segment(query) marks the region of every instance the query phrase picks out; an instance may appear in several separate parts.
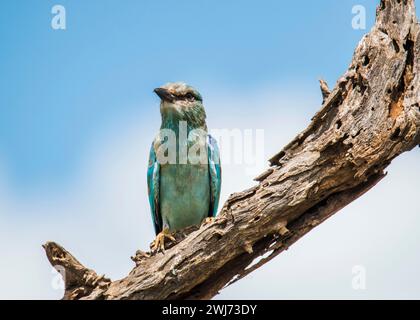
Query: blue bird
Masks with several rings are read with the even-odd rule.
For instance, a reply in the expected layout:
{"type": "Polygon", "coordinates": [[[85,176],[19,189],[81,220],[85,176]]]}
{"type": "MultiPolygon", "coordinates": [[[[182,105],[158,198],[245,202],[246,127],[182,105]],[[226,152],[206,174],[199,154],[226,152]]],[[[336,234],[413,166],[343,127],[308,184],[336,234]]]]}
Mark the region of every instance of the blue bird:
{"type": "Polygon", "coordinates": [[[152,250],[164,250],[165,237],[174,242],[173,233],[186,227],[199,224],[215,217],[217,212],[221,186],[221,171],[219,151],[216,140],[207,133],[206,114],[200,93],[192,87],[183,83],[169,83],[153,91],[161,98],[160,108],[162,123],[158,134],[151,145],[147,174],[148,194],[154,228],[157,236],[152,245],[152,250]]]}

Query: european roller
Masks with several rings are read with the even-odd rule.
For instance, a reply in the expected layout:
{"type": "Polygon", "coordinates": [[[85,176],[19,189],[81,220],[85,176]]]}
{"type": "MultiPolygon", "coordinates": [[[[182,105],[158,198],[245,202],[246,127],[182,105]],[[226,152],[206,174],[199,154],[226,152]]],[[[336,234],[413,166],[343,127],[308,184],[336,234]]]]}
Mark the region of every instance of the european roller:
{"type": "Polygon", "coordinates": [[[162,121],[159,133],[153,141],[150,151],[147,175],[148,194],[154,228],[157,236],[152,245],[152,250],[164,250],[165,237],[174,241],[173,233],[186,227],[199,224],[216,216],[221,188],[221,171],[219,151],[216,141],[207,131],[206,116],[202,97],[198,91],[192,87],[183,83],[169,83],[153,91],[161,98],[160,109],[162,121]]]}

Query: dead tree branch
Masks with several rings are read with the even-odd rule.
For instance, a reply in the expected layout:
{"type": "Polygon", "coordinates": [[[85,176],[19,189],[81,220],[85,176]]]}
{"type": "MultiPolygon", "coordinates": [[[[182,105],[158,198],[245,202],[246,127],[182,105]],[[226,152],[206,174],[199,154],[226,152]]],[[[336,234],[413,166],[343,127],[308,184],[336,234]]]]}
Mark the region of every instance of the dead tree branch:
{"type": "Polygon", "coordinates": [[[276,256],[329,217],[370,189],[385,176],[384,170],[394,158],[420,144],[420,29],[415,16],[414,0],[381,0],[377,10],[376,24],[357,46],[350,66],[331,92],[326,86],[322,108],[313,118],[309,126],[281,151],[270,159],[270,168],[256,179],[259,183],[252,188],[230,196],[215,221],[200,228],[193,228],[184,236],[179,234],[179,242],[163,254],[136,253],[136,267],[124,278],[113,282],[97,276],[95,272],[84,267],[70,254],[57,244],[50,242],[45,245],[48,258],[53,265],[66,271],[66,299],[199,299],[212,298],[225,286],[240,279],[276,256]],[[253,261],[263,255],[268,256],[252,266],[253,261]]]}

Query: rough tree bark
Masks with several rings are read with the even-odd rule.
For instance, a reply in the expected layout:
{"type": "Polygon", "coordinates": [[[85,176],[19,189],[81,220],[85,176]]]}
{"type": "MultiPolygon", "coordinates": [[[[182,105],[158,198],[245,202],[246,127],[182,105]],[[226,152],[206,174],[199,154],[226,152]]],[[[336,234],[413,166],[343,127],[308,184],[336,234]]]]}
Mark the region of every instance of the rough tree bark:
{"type": "Polygon", "coordinates": [[[224,287],[242,278],[276,256],[308,232],[372,187],[385,176],[384,170],[396,156],[420,144],[420,29],[415,16],[414,0],[381,0],[377,10],[376,24],[357,46],[350,67],[331,92],[322,80],[321,85],[324,101],[321,109],[313,118],[309,126],[281,151],[271,158],[268,170],[256,178],[258,184],[250,189],[231,195],[213,223],[189,230],[177,235],[178,242],[164,253],[152,254],[139,251],[133,259],[137,266],[123,279],[112,282],[80,264],[70,253],[54,242],[44,244],[49,262],[59,270],[65,270],[65,299],[201,299],[212,298],[224,287]],[[265,256],[256,263],[254,259],[265,256]]]}

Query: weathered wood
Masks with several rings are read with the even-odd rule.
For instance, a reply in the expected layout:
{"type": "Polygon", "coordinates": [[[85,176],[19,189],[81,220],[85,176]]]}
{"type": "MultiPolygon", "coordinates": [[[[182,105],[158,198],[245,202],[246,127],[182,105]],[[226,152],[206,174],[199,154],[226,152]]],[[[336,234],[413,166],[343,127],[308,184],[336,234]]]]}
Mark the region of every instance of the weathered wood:
{"type": "MultiPolygon", "coordinates": [[[[71,281],[66,281],[66,299],[202,299],[211,298],[226,285],[238,280],[272,259],[330,216],[368,190],[384,177],[384,170],[394,158],[420,144],[420,29],[415,16],[414,0],[381,0],[377,12],[376,24],[357,46],[350,67],[331,92],[324,95],[325,100],[320,111],[314,116],[309,126],[281,151],[270,159],[270,168],[256,179],[259,183],[251,189],[231,195],[213,223],[189,230],[186,234],[178,235],[178,243],[164,252],[155,254],[138,252],[134,258],[136,266],[126,278],[112,282],[90,282],[86,286],[85,275],[92,271],[85,268],[60,246],[58,252],[65,252],[60,264],[71,274],[71,281]],[[269,256],[252,265],[254,260],[264,254],[269,256]]],[[[53,265],[57,264],[56,254],[51,250],[47,250],[47,255],[53,265]]]]}
{"type": "Polygon", "coordinates": [[[99,276],[92,270],[85,267],[65,249],[56,243],[52,242],[48,242],[42,246],[45,250],[50,263],[63,277],[66,290],[65,289],[64,299],[73,300],[88,295],[96,288],[106,289],[112,281],[103,275],[99,276]]]}
{"type": "Polygon", "coordinates": [[[320,87],[323,99],[322,103],[324,104],[326,100],[331,93],[331,91],[329,89],[328,85],[325,80],[321,79],[319,80],[320,84],[320,87]]]}

